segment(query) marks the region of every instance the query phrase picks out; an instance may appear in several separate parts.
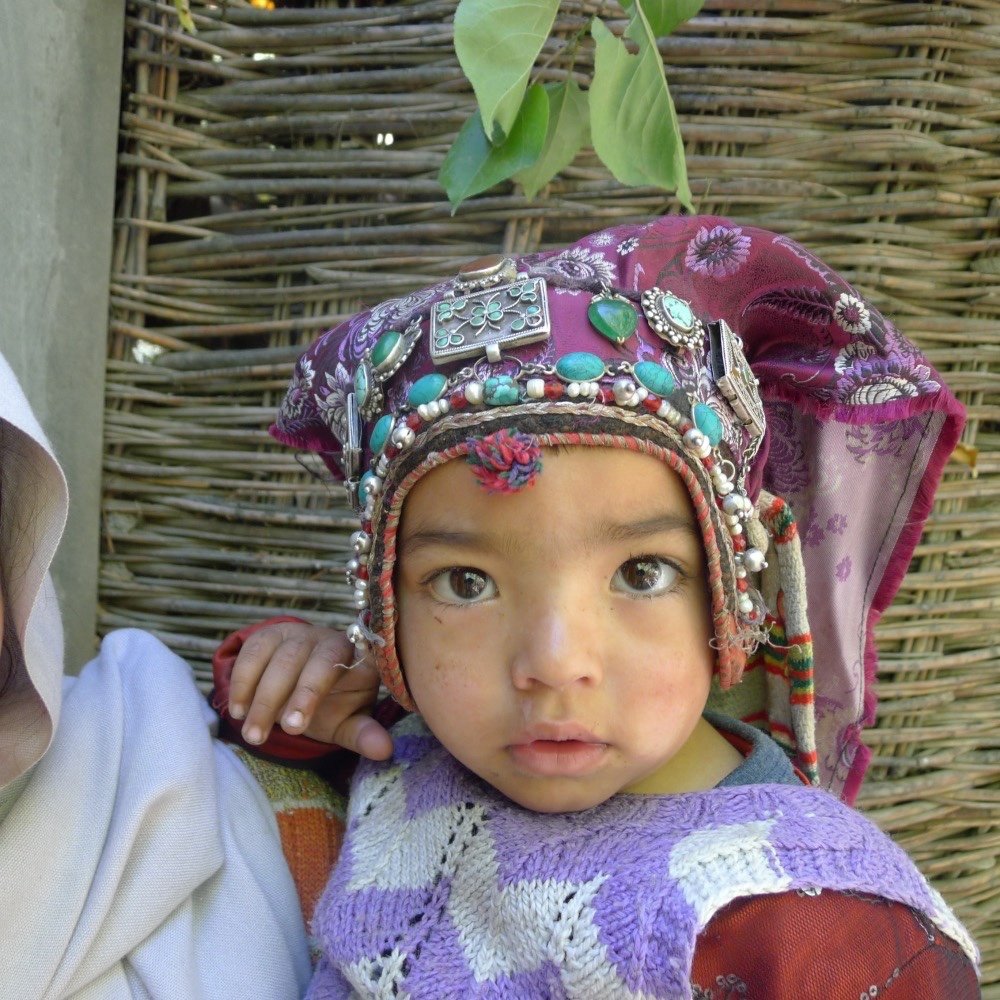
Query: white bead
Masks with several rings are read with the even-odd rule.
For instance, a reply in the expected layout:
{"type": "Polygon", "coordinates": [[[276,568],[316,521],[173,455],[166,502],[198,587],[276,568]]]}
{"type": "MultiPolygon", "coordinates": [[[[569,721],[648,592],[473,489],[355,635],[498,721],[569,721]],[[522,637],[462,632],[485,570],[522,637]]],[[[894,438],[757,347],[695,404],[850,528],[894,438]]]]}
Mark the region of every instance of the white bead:
{"type": "Polygon", "coordinates": [[[359,594],[355,591],[353,605],[360,610],[367,608],[368,604],[367,594],[359,594]]]}
{"type": "Polygon", "coordinates": [[[763,552],[756,548],[748,548],[743,555],[743,561],[746,568],[749,572],[758,573],[767,567],[767,563],[763,552]]]}
{"type": "Polygon", "coordinates": [[[599,389],[599,383],[591,381],[585,384],[586,395],[590,398],[594,398],[598,395],[599,389]]]}
{"type": "Polygon", "coordinates": [[[384,478],[388,470],[389,459],[383,454],[379,458],[376,468],[376,475],[381,478],[384,478]]]}
{"type": "Polygon", "coordinates": [[[421,419],[426,422],[430,419],[429,415],[428,404],[422,403],[417,406],[416,410],[421,419]]]}
{"type": "Polygon", "coordinates": [[[446,415],[450,410],[450,401],[446,398],[442,398],[436,401],[440,415],[446,415]]]}
{"type": "Polygon", "coordinates": [[[722,480],[717,483],[716,487],[716,491],[719,495],[724,497],[729,495],[733,490],[734,488],[731,482],[727,480],[722,480]]]}
{"type": "Polygon", "coordinates": [[[394,445],[401,449],[407,449],[412,445],[415,439],[415,433],[410,427],[405,424],[401,424],[394,429],[391,435],[391,440],[394,445]]]}
{"type": "Polygon", "coordinates": [[[567,396],[571,398],[577,398],[580,394],[581,385],[577,382],[572,382],[567,385],[566,392],[567,396]]]}
{"type": "Polygon", "coordinates": [[[732,536],[740,536],[743,532],[742,524],[738,523],[738,522],[729,526],[729,531],[732,536]]]}
{"type": "Polygon", "coordinates": [[[483,402],[484,394],[484,389],[482,383],[476,382],[471,382],[465,386],[465,395],[468,402],[473,405],[478,405],[483,402]]]}
{"type": "Polygon", "coordinates": [[[647,398],[650,392],[644,386],[640,386],[636,390],[636,394],[640,403],[647,398]]]}
{"type": "Polygon", "coordinates": [[[532,378],[527,381],[526,386],[526,394],[528,398],[535,399],[540,399],[544,398],[545,381],[540,378],[532,378]]]}
{"type": "Polygon", "coordinates": [[[672,406],[664,400],[657,409],[656,416],[671,423],[672,423],[671,417],[674,411],[672,406]]]}
{"type": "Polygon", "coordinates": [[[738,494],[730,494],[724,500],[722,506],[723,511],[728,515],[734,516],[739,514],[743,508],[742,501],[742,497],[738,494]]]}
{"type": "Polygon", "coordinates": [[[726,514],[725,517],[727,523],[731,526],[740,524],[740,518],[736,515],[730,514],[726,514]]]}
{"type": "Polygon", "coordinates": [[[353,558],[347,561],[346,572],[352,576],[356,575],[360,567],[359,559],[353,558]]]}
{"type": "Polygon", "coordinates": [[[707,458],[711,455],[712,447],[710,442],[706,439],[703,445],[696,452],[697,456],[703,459],[707,458]]]}
{"type": "Polygon", "coordinates": [[[359,580],[354,581],[354,590],[355,596],[362,595],[366,595],[368,591],[368,580],[359,580]]]}
{"type": "Polygon", "coordinates": [[[749,614],[754,608],[752,600],[745,595],[740,597],[739,606],[740,611],[744,614],[749,614]]]}
{"type": "Polygon", "coordinates": [[[439,401],[434,400],[427,403],[427,410],[431,419],[437,419],[441,414],[441,409],[439,401]]]}
{"type": "Polygon", "coordinates": [[[747,576],[747,570],[741,566],[736,568],[735,574],[738,579],[745,579],[747,576]]]}

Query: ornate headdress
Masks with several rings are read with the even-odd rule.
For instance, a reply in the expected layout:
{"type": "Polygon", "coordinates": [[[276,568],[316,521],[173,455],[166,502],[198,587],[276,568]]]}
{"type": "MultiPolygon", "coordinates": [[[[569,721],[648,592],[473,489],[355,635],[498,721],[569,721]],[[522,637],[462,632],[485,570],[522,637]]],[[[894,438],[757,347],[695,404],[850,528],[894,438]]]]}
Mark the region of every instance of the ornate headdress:
{"type": "MultiPolygon", "coordinates": [[[[473,260],[450,281],[374,307],[319,338],[301,358],[272,433],[286,444],[318,452],[335,476],[344,480],[361,521],[348,570],[359,614],[348,636],[373,657],[389,690],[403,706],[413,708],[396,653],[394,575],[397,525],[408,490],[433,467],[459,457],[471,462],[486,489],[521,489],[538,473],[540,448],[565,444],[628,448],[661,457],[685,482],[704,541],[714,622],[718,697],[733,713],[767,722],[807,770],[824,772],[833,786],[860,780],[866,762],[856,735],[875,710],[866,684],[875,668],[870,628],[897,588],[929,508],[940,470],[961,429],[961,409],[920,355],[856,291],[803,248],[780,236],[713,218],[668,217],[600,232],[560,251],[473,260]],[[824,609],[823,624],[833,624],[827,691],[832,757],[817,761],[812,726],[812,652],[807,627],[798,532],[787,505],[761,488],[789,499],[806,529],[839,543],[833,579],[854,577],[844,615],[824,609]],[[781,634],[750,661],[758,676],[748,693],[727,695],[770,628],[781,634]],[[844,504],[854,489],[857,500],[880,495],[881,511],[857,517],[844,504]],[[885,509],[887,472],[899,477],[887,488],[895,507],[885,509]],[[766,571],[770,536],[775,566],[766,571]]],[[[832,597],[831,552],[804,565],[822,597],[832,597]]]]}

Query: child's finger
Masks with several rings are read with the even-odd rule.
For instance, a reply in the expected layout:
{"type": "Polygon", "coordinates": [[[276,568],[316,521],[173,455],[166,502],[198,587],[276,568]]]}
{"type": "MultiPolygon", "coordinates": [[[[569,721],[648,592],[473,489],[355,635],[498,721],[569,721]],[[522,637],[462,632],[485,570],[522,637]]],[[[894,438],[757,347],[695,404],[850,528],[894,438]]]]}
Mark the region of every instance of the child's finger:
{"type": "Polygon", "coordinates": [[[306,638],[294,636],[285,638],[275,650],[261,675],[246,715],[246,720],[241,731],[244,739],[250,744],[258,744],[265,741],[274,723],[282,712],[313,649],[313,643],[306,638]]]}
{"type": "Polygon", "coordinates": [[[351,659],[352,648],[344,636],[334,633],[317,643],[310,654],[282,716],[282,727],[290,733],[298,734],[307,728],[321,699],[328,695],[340,679],[351,659]]]}
{"type": "Polygon", "coordinates": [[[375,720],[365,714],[356,714],[344,720],[336,732],[336,743],[361,755],[372,760],[386,760],[391,756],[393,747],[391,735],[375,720]]]}
{"type": "Polygon", "coordinates": [[[233,719],[240,720],[245,718],[259,681],[273,655],[285,637],[279,626],[267,626],[252,633],[244,642],[236,658],[230,678],[229,713],[233,719]]]}

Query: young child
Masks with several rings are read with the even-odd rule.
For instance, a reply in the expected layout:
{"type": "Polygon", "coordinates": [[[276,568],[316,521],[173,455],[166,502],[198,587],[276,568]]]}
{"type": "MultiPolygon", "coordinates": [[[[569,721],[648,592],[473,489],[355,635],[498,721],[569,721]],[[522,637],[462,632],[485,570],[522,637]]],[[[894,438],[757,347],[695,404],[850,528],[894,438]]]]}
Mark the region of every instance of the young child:
{"type": "MultiPolygon", "coordinates": [[[[373,668],[408,717],[393,727],[391,759],[361,762],[352,781],[345,845],[313,922],[322,950],[310,997],[977,997],[975,944],[900,849],[849,807],[868,763],[858,733],[874,717],[872,626],[897,589],[962,423],[961,409],[920,355],[841,278],[791,240],[720,219],[668,217],[599,233],[561,251],[472,262],[453,280],[376,307],[320,338],[301,359],[274,429],[280,441],[318,453],[347,486],[362,519],[349,568],[359,614],[347,633],[365,670],[373,668]]],[[[279,713],[292,733],[306,729],[321,695],[348,676],[312,649],[325,633],[290,624],[262,654],[244,657],[233,677],[235,712],[259,740],[279,713]],[[263,666],[286,633],[294,650],[263,666]]],[[[371,731],[372,757],[389,752],[371,731]]]]}

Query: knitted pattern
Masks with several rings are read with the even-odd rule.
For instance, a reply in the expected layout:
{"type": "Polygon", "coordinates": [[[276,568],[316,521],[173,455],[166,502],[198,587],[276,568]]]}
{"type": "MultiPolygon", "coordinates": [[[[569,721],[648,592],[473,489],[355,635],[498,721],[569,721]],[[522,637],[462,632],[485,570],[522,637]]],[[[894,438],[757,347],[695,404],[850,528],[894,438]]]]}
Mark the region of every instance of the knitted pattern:
{"type": "Polygon", "coordinates": [[[903,852],[869,822],[823,791],[802,786],[756,785],[669,796],[619,795],[592,809],[570,814],[537,814],[518,808],[465,770],[438,743],[415,716],[395,727],[396,756],[387,764],[363,763],[354,781],[342,858],[318,907],[313,929],[325,952],[308,994],[311,1000],[339,998],[481,998],[688,999],[695,938],[719,909],[737,897],[812,888],[864,891],[905,903],[922,912],[975,958],[973,941],[903,852]]]}

